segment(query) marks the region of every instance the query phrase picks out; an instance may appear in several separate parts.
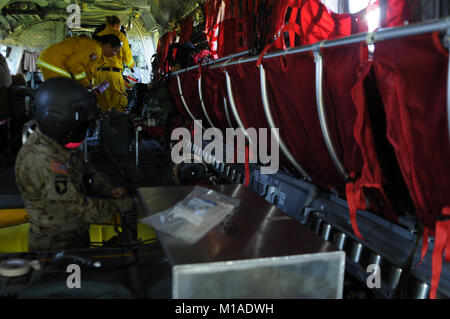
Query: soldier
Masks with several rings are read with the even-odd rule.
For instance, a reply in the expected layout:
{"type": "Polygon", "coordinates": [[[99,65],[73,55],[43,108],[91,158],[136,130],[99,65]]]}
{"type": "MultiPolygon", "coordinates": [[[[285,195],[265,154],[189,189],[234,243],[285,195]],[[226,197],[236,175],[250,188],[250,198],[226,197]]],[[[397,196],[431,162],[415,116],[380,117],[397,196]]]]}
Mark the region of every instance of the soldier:
{"type": "Polygon", "coordinates": [[[16,162],[15,173],[18,187],[23,197],[30,217],[29,250],[50,250],[89,247],[89,224],[107,222],[117,213],[132,211],[134,203],[133,198],[125,197],[126,191],[122,188],[115,188],[105,176],[98,172],[89,164],[85,163],[79,151],[68,150],[65,145],[82,142],[90,125],[94,122],[99,112],[95,95],[73,80],[66,78],[53,78],[43,83],[36,92],[32,110],[38,125],[37,129],[28,139],[19,152],[16,162]]]}

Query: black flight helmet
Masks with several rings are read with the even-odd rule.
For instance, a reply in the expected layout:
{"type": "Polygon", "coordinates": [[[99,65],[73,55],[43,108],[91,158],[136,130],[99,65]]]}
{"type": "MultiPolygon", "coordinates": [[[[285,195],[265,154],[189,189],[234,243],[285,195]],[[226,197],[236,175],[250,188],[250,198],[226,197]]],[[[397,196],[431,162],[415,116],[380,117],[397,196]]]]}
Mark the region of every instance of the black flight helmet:
{"type": "Polygon", "coordinates": [[[97,105],[96,95],[85,88],[80,84],[70,78],[56,77],[45,81],[38,89],[35,94],[32,109],[33,115],[43,133],[59,142],[62,146],[68,143],[79,143],[83,141],[90,126],[96,119],[99,114],[99,109],[97,105]]]}

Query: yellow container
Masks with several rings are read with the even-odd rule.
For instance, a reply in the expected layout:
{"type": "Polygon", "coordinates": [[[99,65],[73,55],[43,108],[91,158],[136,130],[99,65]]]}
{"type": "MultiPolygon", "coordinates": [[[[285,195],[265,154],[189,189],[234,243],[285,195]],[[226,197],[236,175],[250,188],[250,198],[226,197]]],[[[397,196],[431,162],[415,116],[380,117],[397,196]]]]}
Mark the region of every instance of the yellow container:
{"type": "MultiPolygon", "coordinates": [[[[90,238],[92,245],[101,246],[103,242],[108,240],[117,235],[117,233],[112,225],[98,225],[92,224],[94,225],[90,225],[89,234],[90,232],[90,238]]],[[[138,223],[138,240],[146,244],[151,243],[156,241],[156,234],[153,228],[145,224],[138,223]]],[[[118,226],[118,230],[121,231],[121,226],[118,226]]]]}
{"type": "Polygon", "coordinates": [[[30,224],[28,223],[10,227],[0,228],[0,253],[9,253],[28,252],[28,236],[30,224]]]}
{"type": "Polygon", "coordinates": [[[3,209],[5,210],[0,210],[0,228],[4,227],[8,227],[22,224],[27,223],[29,220],[29,216],[27,212],[23,209],[3,209]]]}
{"type": "MultiPolygon", "coordinates": [[[[13,253],[28,252],[28,236],[30,224],[28,223],[9,227],[0,228],[0,253],[13,253]]],[[[112,225],[98,225],[92,224],[89,229],[91,244],[97,246],[102,246],[103,241],[106,241],[117,235],[112,225]]],[[[156,233],[149,225],[138,223],[138,239],[144,244],[148,244],[156,241],[156,233]]]]}

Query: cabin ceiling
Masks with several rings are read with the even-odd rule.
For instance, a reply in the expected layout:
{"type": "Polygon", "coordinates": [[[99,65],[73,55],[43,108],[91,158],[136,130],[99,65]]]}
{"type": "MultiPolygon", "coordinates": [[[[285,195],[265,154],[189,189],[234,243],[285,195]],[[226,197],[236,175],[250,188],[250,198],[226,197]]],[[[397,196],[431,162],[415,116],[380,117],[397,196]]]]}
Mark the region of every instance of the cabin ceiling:
{"type": "Polygon", "coordinates": [[[68,29],[66,24],[68,16],[67,7],[71,4],[77,3],[81,10],[81,28],[72,29],[75,31],[93,31],[95,27],[105,22],[106,15],[116,15],[120,17],[124,26],[132,25],[130,32],[137,32],[132,30],[138,28],[138,32],[149,35],[155,33],[162,34],[170,28],[171,22],[184,17],[194,11],[203,0],[100,0],[87,0],[83,1],[63,0],[50,1],[42,0],[19,1],[11,0],[0,0],[0,42],[7,44],[40,47],[48,45],[61,40],[67,35],[68,29]]]}

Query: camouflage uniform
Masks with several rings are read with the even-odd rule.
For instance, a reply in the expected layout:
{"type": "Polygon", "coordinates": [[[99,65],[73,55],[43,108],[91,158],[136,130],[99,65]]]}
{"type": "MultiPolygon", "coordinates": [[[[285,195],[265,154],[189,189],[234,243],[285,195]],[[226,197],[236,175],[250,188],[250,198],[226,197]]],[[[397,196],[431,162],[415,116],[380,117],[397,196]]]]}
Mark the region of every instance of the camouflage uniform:
{"type": "Polygon", "coordinates": [[[84,162],[80,152],[69,151],[37,129],[28,139],[19,152],[16,162],[15,171],[17,184],[26,204],[26,209],[30,217],[29,250],[50,250],[70,248],[80,248],[89,246],[89,236],[88,229],[90,223],[100,223],[109,221],[116,213],[130,211],[133,206],[132,198],[116,199],[111,198],[111,193],[113,186],[106,177],[84,162]]]}

